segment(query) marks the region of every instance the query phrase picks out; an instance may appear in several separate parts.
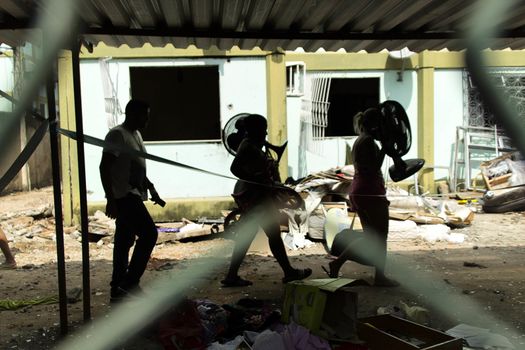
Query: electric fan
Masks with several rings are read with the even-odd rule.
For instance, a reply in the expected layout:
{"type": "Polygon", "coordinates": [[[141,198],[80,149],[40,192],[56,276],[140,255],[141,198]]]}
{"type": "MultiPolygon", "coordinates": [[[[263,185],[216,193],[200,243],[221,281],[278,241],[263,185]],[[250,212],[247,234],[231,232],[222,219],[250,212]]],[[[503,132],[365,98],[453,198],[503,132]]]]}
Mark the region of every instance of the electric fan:
{"type": "Polygon", "coordinates": [[[227,151],[231,154],[235,156],[237,152],[238,147],[245,135],[245,131],[243,125],[243,119],[251,114],[248,113],[239,113],[230,118],[224,127],[222,131],[222,141],[227,151]]]}
{"type": "Polygon", "coordinates": [[[404,160],[401,157],[407,154],[411,146],[411,127],[405,109],[396,101],[388,100],[380,104],[379,108],[382,116],[381,134],[380,141],[386,154],[393,159],[394,163],[389,169],[389,175],[394,182],[400,181],[414,174],[423,167],[425,160],[419,158],[404,160]]]}

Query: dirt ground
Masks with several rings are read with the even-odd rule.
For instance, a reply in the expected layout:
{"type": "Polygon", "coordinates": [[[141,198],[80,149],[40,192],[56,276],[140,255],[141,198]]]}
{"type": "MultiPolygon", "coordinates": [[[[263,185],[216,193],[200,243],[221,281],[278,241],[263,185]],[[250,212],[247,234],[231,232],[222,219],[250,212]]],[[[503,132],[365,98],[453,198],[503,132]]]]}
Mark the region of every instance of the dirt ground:
{"type": "MultiPolygon", "coordinates": [[[[403,302],[429,309],[431,327],[444,330],[461,323],[493,329],[503,329],[516,348],[523,348],[525,343],[525,283],[523,277],[525,273],[525,213],[487,214],[477,213],[471,226],[452,230],[466,235],[465,243],[457,244],[443,242],[431,243],[415,239],[389,242],[389,266],[404,266],[405,270],[391,269],[391,274],[402,282],[402,286],[396,288],[354,287],[358,294],[358,316],[375,315],[378,308],[403,302]],[[456,297],[464,308],[460,309],[451,304],[456,297]]],[[[19,268],[15,270],[0,270],[0,300],[30,300],[57,294],[56,245],[51,235],[35,235],[31,238],[14,236],[8,231],[19,268]]],[[[255,283],[250,287],[225,289],[220,287],[220,280],[226,268],[225,264],[215,264],[210,273],[200,284],[192,287],[190,298],[206,298],[218,304],[233,303],[243,296],[271,301],[278,306],[282,305],[283,287],[280,270],[274,259],[262,247],[259,252],[253,251],[248,255],[240,273],[255,283]]],[[[0,349],[49,349],[59,343],[59,311],[58,304],[28,306],[12,311],[0,311],[0,349]]],[[[153,279],[184,270],[205,259],[211,248],[224,247],[224,257],[230,254],[232,245],[230,240],[212,235],[205,239],[157,245],[142,284],[146,292],[153,279]]],[[[91,291],[91,314],[95,321],[110,313],[108,286],[111,269],[112,245],[90,243],[91,291]]],[[[52,202],[52,189],[46,189],[0,197],[0,213],[14,213],[52,202]]],[[[313,278],[326,278],[321,267],[330,261],[321,243],[316,243],[311,247],[288,252],[293,265],[313,268],[313,278]]],[[[81,271],[81,243],[71,235],[65,235],[65,247],[68,289],[82,286],[81,271]]],[[[346,263],[342,270],[343,277],[371,280],[373,270],[354,263],[346,263]]],[[[81,301],[68,305],[69,330],[73,333],[82,325],[83,314],[81,301]]],[[[148,344],[121,347],[127,349],[160,348],[151,338],[148,344]]],[[[46,222],[39,226],[49,228],[49,217],[46,222]]],[[[38,217],[31,225],[38,224],[38,217]]]]}

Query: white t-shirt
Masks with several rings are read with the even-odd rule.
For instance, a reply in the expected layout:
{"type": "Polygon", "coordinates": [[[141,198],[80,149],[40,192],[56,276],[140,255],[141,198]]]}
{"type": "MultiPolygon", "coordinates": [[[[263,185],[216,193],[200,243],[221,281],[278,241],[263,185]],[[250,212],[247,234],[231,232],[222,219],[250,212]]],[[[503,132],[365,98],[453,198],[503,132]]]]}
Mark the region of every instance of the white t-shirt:
{"type": "MultiPolygon", "coordinates": [[[[110,149],[104,148],[103,152],[107,152],[118,158],[112,166],[112,186],[113,194],[115,199],[123,198],[129,193],[135,194],[141,196],[143,200],[147,200],[147,189],[145,184],[146,174],[146,163],[144,158],[131,155],[110,149]]],[[[118,125],[110,130],[106,136],[105,141],[113,144],[127,147],[139,151],[146,152],[141,134],[138,130],[131,132],[121,125],[118,125]]]]}

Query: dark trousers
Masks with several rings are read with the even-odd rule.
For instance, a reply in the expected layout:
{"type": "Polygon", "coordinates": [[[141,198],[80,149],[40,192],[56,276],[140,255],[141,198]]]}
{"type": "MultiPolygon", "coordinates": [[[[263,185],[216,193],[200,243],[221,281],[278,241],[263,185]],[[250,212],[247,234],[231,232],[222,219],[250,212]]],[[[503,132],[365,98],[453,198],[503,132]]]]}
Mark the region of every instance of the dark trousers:
{"type": "Polygon", "coordinates": [[[136,195],[129,194],[125,197],[117,200],[118,214],[116,220],[116,229],[114,238],[113,261],[113,269],[111,287],[114,288],[119,286],[128,289],[138,285],[139,281],[145,270],[152,251],[156,243],[158,233],[155,225],[141,198],[136,195]],[[129,252],[134,243],[136,243],[131,259],[129,261],[129,252]],[[139,237],[136,242],[135,237],[139,237]]]}

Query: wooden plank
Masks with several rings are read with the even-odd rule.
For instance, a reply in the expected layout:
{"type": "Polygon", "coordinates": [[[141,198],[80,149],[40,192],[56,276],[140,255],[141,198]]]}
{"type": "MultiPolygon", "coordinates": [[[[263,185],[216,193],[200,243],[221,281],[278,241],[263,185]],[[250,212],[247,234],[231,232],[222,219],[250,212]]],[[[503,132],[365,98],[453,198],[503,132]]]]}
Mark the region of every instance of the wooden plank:
{"type": "Polygon", "coordinates": [[[504,175],[493,178],[489,180],[490,188],[488,189],[493,189],[497,188],[508,187],[509,185],[508,181],[512,175],[512,173],[509,173],[504,175]]]}
{"type": "Polygon", "coordinates": [[[209,227],[205,227],[197,230],[190,230],[183,232],[159,232],[158,238],[156,243],[159,244],[166,242],[173,241],[177,241],[186,238],[196,237],[209,235],[213,232],[209,227]]]}

